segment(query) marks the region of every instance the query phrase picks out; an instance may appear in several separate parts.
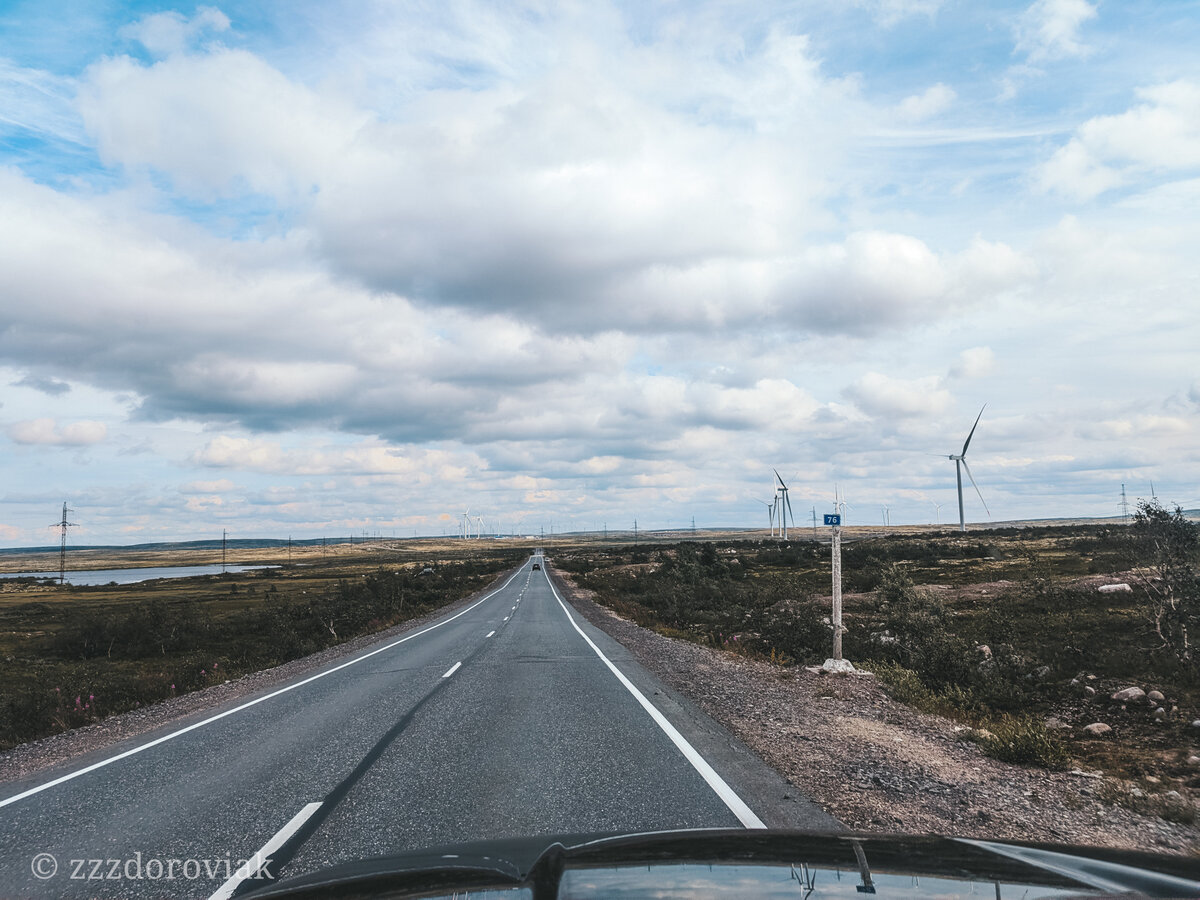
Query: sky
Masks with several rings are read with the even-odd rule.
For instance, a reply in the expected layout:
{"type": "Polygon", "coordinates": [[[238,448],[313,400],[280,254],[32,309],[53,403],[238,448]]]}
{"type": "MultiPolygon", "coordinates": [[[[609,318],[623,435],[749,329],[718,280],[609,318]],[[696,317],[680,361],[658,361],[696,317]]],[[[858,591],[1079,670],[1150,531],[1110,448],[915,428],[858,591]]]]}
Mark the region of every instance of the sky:
{"type": "Polygon", "coordinates": [[[242,0],[204,5],[94,0],[2,0],[0,17],[0,546],[47,545],[66,500],[76,543],[126,543],[203,538],[455,534],[466,509],[502,532],[766,525],[774,468],[787,482],[797,523],[830,510],[836,484],[853,525],[957,520],[953,461],[982,408],[967,458],[988,510],[966,482],[967,521],[1119,514],[1120,493],[1200,506],[1200,1],[808,0],[804,2],[385,2],[381,0],[242,0]]]}

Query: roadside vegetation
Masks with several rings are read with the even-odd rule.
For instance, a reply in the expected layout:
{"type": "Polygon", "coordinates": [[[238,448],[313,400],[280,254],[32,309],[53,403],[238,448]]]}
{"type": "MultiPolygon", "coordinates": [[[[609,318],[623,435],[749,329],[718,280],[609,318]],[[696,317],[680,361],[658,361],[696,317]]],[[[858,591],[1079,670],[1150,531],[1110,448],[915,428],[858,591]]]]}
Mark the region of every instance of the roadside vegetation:
{"type": "MultiPolygon", "coordinates": [[[[998,759],[1059,769],[1076,766],[1168,787],[1200,787],[1200,729],[1192,725],[1200,716],[1200,581],[1196,577],[1200,548],[1196,527],[1179,512],[1144,503],[1128,526],[1096,525],[926,533],[872,538],[844,544],[845,657],[876,675],[896,700],[961,721],[964,736],[998,759]],[[1129,688],[1132,699],[1112,700],[1112,694],[1129,688]],[[1103,593],[1100,585],[1129,585],[1103,593]]],[[[557,556],[553,562],[617,613],[662,633],[789,666],[818,665],[829,655],[832,631],[829,619],[830,563],[828,545],[809,540],[783,542],[758,540],[579,550],[557,556]]]]}
{"type": "Polygon", "coordinates": [[[525,551],[496,551],[462,558],[398,561],[395,553],[300,566],[117,586],[76,587],[4,582],[0,600],[0,750],[296,659],[359,636],[384,630],[468,595],[526,556],[525,551]]]}

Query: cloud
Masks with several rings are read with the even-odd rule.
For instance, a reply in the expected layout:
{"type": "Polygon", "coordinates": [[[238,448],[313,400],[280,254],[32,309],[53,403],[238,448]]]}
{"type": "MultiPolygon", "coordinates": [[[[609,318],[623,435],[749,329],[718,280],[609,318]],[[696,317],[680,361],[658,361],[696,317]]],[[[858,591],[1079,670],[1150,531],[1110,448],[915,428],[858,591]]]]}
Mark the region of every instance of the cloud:
{"type": "Polygon", "coordinates": [[[940,82],[931,86],[920,94],[916,94],[905,98],[898,106],[897,112],[901,119],[912,122],[919,122],[940,114],[952,105],[957,96],[954,90],[946,85],[940,82]]]}
{"type": "Polygon", "coordinates": [[[949,371],[949,376],[953,378],[980,378],[992,374],[995,370],[995,355],[990,347],[976,347],[967,349],[961,352],[958,359],[949,371]]]}
{"type": "Polygon", "coordinates": [[[11,383],[14,386],[29,388],[51,396],[62,396],[71,390],[70,384],[48,376],[41,376],[28,374],[20,379],[11,383]]]}
{"type": "Polygon", "coordinates": [[[941,380],[933,376],[910,380],[896,378],[877,372],[868,372],[846,388],[843,393],[862,410],[873,417],[899,417],[930,416],[940,414],[950,408],[952,401],[951,395],[941,384],[941,380]]]}
{"type": "Polygon", "coordinates": [[[1016,51],[1025,54],[1032,62],[1037,62],[1085,55],[1089,50],[1078,34],[1083,25],[1097,15],[1096,8],[1085,0],[1036,0],[1019,18],[1016,25],[1016,51]]]}
{"type": "Polygon", "coordinates": [[[107,437],[107,426],[101,422],[83,420],[60,425],[53,418],[41,418],[13,423],[8,429],[8,434],[13,441],[20,444],[67,446],[85,446],[99,443],[107,437]]]}
{"type": "Polygon", "coordinates": [[[945,0],[855,0],[855,5],[867,9],[883,27],[891,27],[908,18],[918,16],[933,18],[943,4],[945,0]]]}
{"type": "Polygon", "coordinates": [[[228,479],[219,479],[217,480],[203,480],[188,482],[180,487],[180,492],[187,494],[221,494],[230,492],[236,489],[235,483],[228,479]]]}
{"type": "Polygon", "coordinates": [[[1200,167],[1200,84],[1185,79],[1136,90],[1141,102],[1122,113],[1091,118],[1076,130],[1075,135],[1035,172],[1037,183],[1043,190],[1057,192],[1079,200],[1086,200],[1151,173],[1186,172],[1200,167]]]}
{"type": "Polygon", "coordinates": [[[119,33],[122,37],[138,41],[152,54],[160,57],[181,53],[190,47],[199,36],[208,32],[225,32],[231,27],[230,19],[217,8],[200,6],[193,17],[188,18],[174,11],[151,14],[136,22],[121,28],[119,33]]]}

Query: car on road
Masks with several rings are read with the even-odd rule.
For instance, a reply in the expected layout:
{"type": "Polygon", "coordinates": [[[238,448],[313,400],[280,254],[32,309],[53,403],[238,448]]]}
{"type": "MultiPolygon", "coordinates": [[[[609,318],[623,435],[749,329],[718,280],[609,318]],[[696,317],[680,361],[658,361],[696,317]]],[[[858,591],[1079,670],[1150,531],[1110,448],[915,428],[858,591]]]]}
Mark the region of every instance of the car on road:
{"type": "Polygon", "coordinates": [[[540,570],[541,568],[540,564],[538,563],[533,563],[532,568],[532,570],[540,570]]]}

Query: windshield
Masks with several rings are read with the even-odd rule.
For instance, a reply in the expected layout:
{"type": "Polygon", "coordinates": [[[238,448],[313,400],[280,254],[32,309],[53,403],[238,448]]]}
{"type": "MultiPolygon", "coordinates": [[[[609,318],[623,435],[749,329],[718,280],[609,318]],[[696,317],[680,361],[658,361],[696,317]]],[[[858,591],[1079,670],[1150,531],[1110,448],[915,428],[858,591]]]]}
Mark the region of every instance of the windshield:
{"type": "MultiPolygon", "coordinates": [[[[248,0],[0,3],[0,897],[234,897],[380,859],[447,875],[421,890],[535,890],[523,881],[549,847],[663,832],[919,836],[1154,855],[1121,863],[1191,878],[1200,785],[1200,388],[1196,198],[1200,197],[1200,13],[1194,3],[910,0],[640,2],[248,0]]],[[[860,860],[818,862],[799,851],[766,861],[681,846],[645,871],[623,858],[565,868],[567,893],[720,889],[770,870],[780,892],[846,892],[860,860]],[[807,889],[791,867],[826,873],[807,889]]],[[[990,892],[1036,881],[990,877],[982,870],[929,873],[931,892],[990,892]]],[[[887,865],[872,890],[895,893],[920,873],[887,865]]],[[[1107,890],[1065,874],[1047,890],[1107,890]]]]}

